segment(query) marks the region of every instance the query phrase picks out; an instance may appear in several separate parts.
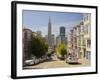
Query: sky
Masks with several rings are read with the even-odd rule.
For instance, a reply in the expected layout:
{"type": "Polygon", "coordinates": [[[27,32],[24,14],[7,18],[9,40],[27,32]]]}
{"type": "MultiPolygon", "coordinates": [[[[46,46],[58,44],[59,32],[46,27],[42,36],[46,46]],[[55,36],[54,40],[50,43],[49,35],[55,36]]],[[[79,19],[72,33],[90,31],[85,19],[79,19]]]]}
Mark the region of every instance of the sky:
{"type": "Polygon", "coordinates": [[[22,22],[23,26],[24,27],[30,29],[35,32],[37,31],[41,31],[42,32],[42,36],[44,36],[48,34],[48,27],[49,17],[51,18],[52,30],[52,34],[55,34],[53,35],[58,36],[60,34],[59,31],[61,26],[64,26],[66,29],[66,36],[72,27],[73,27],[83,19],[83,13],[78,13],[64,12],[57,12],[43,11],[26,10],[23,10],[22,19],[23,24],[22,22]]]}

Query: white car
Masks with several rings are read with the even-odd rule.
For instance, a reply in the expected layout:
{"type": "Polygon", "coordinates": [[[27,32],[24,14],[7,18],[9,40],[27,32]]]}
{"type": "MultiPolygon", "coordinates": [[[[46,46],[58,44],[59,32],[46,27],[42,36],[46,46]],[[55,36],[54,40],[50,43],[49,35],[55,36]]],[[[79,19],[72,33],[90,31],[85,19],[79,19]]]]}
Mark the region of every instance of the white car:
{"type": "Polygon", "coordinates": [[[34,63],[35,61],[35,64],[39,64],[40,63],[39,59],[35,59],[34,63]]]}
{"type": "Polygon", "coordinates": [[[26,60],[25,63],[25,65],[33,65],[34,64],[34,60],[26,60]]]}
{"type": "Polygon", "coordinates": [[[66,60],[67,63],[78,63],[78,59],[77,55],[73,54],[74,55],[69,55],[66,60]]]}

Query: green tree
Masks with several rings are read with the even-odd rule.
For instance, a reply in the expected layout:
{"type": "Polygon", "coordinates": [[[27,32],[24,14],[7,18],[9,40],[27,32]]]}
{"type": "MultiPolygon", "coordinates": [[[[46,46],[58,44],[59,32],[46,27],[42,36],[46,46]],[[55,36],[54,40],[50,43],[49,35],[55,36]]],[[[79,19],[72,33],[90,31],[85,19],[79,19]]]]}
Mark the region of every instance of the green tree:
{"type": "Polygon", "coordinates": [[[39,36],[34,36],[32,39],[32,40],[31,44],[32,42],[31,46],[32,54],[36,56],[38,58],[44,55],[45,55],[48,50],[48,46],[45,42],[43,38],[39,36]]]}
{"type": "Polygon", "coordinates": [[[67,49],[65,45],[66,44],[60,44],[56,49],[58,57],[59,56],[64,57],[67,53],[67,49]]]}

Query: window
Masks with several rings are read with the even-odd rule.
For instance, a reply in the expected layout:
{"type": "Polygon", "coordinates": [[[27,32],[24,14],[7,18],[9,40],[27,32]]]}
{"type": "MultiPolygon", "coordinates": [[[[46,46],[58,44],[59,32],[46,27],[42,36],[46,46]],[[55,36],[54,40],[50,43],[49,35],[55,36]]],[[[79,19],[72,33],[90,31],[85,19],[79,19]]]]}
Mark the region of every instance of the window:
{"type": "Polygon", "coordinates": [[[88,33],[92,32],[91,31],[91,27],[92,26],[88,25],[88,33]]]}
{"type": "Polygon", "coordinates": [[[91,46],[91,40],[87,40],[87,47],[90,48],[91,46]]]}
{"type": "Polygon", "coordinates": [[[88,25],[85,25],[84,28],[84,33],[87,34],[88,32],[88,25]]]}

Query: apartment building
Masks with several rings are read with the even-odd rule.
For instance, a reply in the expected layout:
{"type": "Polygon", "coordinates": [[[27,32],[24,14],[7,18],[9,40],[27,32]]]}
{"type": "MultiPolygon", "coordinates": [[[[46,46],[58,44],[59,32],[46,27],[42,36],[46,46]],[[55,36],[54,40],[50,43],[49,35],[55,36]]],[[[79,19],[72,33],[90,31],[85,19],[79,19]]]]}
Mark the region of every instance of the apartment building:
{"type": "Polygon", "coordinates": [[[80,23],[74,26],[70,31],[70,35],[69,38],[70,36],[69,40],[70,38],[69,42],[68,40],[69,52],[72,51],[77,54],[79,59],[85,58],[86,59],[90,60],[91,58],[91,15],[87,13],[82,15],[85,15],[83,16],[83,20],[81,21],[80,22],[80,23]]]}
{"type": "Polygon", "coordinates": [[[85,42],[86,46],[85,44],[86,51],[84,57],[87,59],[91,59],[91,14],[87,13],[88,14],[84,14],[84,19],[83,17],[84,23],[84,38],[85,42]]]}

